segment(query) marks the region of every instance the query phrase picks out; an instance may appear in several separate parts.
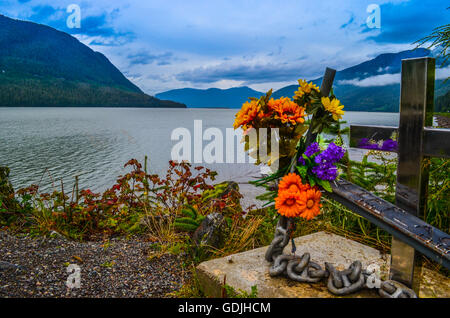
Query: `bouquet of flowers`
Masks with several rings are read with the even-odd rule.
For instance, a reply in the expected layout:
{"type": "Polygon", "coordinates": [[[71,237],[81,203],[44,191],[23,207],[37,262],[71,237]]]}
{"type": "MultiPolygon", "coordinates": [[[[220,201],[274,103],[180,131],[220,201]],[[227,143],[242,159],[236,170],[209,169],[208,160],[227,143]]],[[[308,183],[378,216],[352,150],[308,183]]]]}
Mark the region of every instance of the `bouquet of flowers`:
{"type": "MultiPolygon", "coordinates": [[[[290,218],[300,217],[310,220],[319,214],[321,206],[320,202],[322,191],[333,191],[329,182],[336,179],[338,175],[336,164],[341,160],[345,152],[338,141],[327,144],[319,135],[323,129],[337,123],[342,117],[344,107],[334,95],[328,96],[322,96],[319,88],[311,82],[309,83],[304,80],[299,80],[299,87],[292,99],[287,97],[282,97],[278,99],[271,98],[272,90],[259,99],[253,98],[243,104],[242,108],[236,115],[234,129],[242,128],[245,136],[251,129],[265,128],[270,129],[277,128],[279,133],[279,145],[278,170],[266,177],[253,182],[256,186],[264,186],[270,191],[259,198],[267,200],[267,204],[275,202],[275,207],[280,215],[290,218]],[[268,185],[274,181],[278,181],[278,189],[274,190],[268,185]]],[[[257,157],[261,141],[252,148],[247,139],[244,139],[247,150],[251,156],[257,157]]],[[[266,158],[258,158],[256,164],[265,163],[270,165],[269,152],[266,158]]]]}

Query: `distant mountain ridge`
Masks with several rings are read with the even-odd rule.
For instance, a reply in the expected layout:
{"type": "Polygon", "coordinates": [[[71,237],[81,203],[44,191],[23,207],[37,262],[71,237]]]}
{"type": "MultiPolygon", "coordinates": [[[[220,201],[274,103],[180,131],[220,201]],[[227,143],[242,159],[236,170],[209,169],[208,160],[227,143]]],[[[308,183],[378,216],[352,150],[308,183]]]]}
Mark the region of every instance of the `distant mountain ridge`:
{"type": "Polygon", "coordinates": [[[70,35],[47,26],[31,22],[12,19],[0,14],[0,106],[111,106],[134,107],[185,107],[185,105],[169,101],[163,101],[143,93],[136,85],[131,82],[101,53],[94,51],[70,35]]]}
{"type": "MultiPolygon", "coordinates": [[[[399,108],[400,88],[399,80],[395,78],[401,71],[401,59],[431,56],[432,52],[426,49],[420,48],[415,50],[404,51],[397,53],[387,53],[379,55],[375,58],[337,72],[333,86],[335,95],[340,99],[346,110],[355,111],[374,111],[397,112],[399,108]],[[378,83],[371,86],[360,81],[371,79],[387,80],[385,85],[378,83]]],[[[157,94],[157,98],[165,98],[184,103],[189,107],[218,107],[239,108],[250,97],[260,97],[263,93],[247,87],[225,89],[210,89],[202,90],[189,88],[172,90],[157,94]]],[[[436,80],[435,91],[436,101],[435,111],[441,111],[445,108],[442,97],[450,90],[450,81],[436,80]]],[[[291,97],[298,88],[298,84],[294,84],[282,88],[273,92],[272,97],[277,98],[284,96],[291,97]]],[[[316,85],[321,86],[322,77],[312,80],[316,85]]],[[[441,62],[437,60],[437,65],[441,62]]]]}
{"type": "MultiPolygon", "coordinates": [[[[431,56],[432,52],[430,50],[419,48],[420,49],[403,51],[398,53],[387,53],[379,55],[373,59],[345,69],[337,72],[335,78],[333,87],[335,95],[340,99],[346,110],[353,111],[374,111],[395,112],[399,112],[400,88],[400,83],[388,83],[384,85],[362,86],[355,85],[356,82],[384,75],[392,75],[401,73],[401,60],[409,58],[414,58],[431,56]]],[[[435,100],[444,95],[450,90],[450,81],[436,80],[435,87],[435,100]]],[[[298,88],[298,85],[290,85],[273,92],[273,98],[278,98],[282,96],[287,96],[291,97],[298,88]]],[[[443,111],[442,103],[435,103],[435,111],[443,111]]],[[[322,77],[312,80],[319,87],[322,81],[322,77]]],[[[438,59],[436,64],[439,65],[442,60],[438,59]]]]}
{"type": "Polygon", "coordinates": [[[168,99],[185,104],[189,107],[207,108],[211,107],[218,108],[235,108],[237,104],[240,107],[244,101],[248,99],[248,97],[259,97],[264,94],[248,87],[233,87],[235,88],[225,89],[211,88],[203,90],[190,88],[176,89],[157,94],[154,96],[161,99],[168,99]]]}
{"type": "MultiPolygon", "coordinates": [[[[354,66],[336,72],[334,86],[339,86],[339,81],[343,80],[362,79],[378,75],[399,73],[401,69],[401,60],[408,58],[422,57],[430,55],[430,51],[421,48],[416,50],[404,51],[397,53],[386,53],[379,55],[373,59],[366,61],[354,66]]],[[[274,97],[278,98],[282,96],[293,96],[293,92],[297,89],[298,85],[294,84],[280,89],[274,92],[274,97]]],[[[320,86],[322,79],[322,77],[312,80],[315,84],[320,86]]]]}

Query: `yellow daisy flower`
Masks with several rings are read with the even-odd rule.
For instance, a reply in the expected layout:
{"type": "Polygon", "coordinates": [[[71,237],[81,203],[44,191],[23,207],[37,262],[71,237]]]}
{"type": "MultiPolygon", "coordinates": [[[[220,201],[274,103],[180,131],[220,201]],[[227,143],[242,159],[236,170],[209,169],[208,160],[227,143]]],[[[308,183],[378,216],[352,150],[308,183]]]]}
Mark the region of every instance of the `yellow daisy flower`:
{"type": "Polygon", "coordinates": [[[343,110],[344,106],[340,104],[340,101],[336,98],[330,101],[330,97],[323,97],[322,96],[321,101],[325,109],[332,114],[333,119],[337,121],[337,120],[342,119],[342,114],[343,116],[345,112],[343,110]]]}
{"type": "Polygon", "coordinates": [[[319,87],[311,82],[309,83],[308,83],[304,80],[300,79],[299,81],[298,79],[299,86],[298,90],[295,92],[294,99],[301,98],[304,94],[308,94],[311,93],[312,90],[319,92],[319,87]]]}

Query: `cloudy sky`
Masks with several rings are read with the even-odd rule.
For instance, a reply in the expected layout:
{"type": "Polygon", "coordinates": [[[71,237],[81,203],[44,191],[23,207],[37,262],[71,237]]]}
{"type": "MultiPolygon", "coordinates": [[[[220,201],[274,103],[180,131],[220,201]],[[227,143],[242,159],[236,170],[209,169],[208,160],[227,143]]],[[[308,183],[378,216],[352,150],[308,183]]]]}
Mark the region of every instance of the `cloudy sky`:
{"type": "Polygon", "coordinates": [[[308,0],[103,0],[88,1],[80,0],[0,0],[0,13],[10,17],[41,23],[71,34],[93,49],[104,54],[132,81],[148,94],[153,94],[170,89],[185,87],[204,88],[214,87],[223,88],[246,85],[258,90],[276,89],[293,83],[299,78],[312,79],[321,75],[327,65],[339,70],[372,58],[381,53],[394,52],[414,48],[413,42],[430,33],[433,28],[450,22],[450,4],[443,0],[394,0],[390,1],[358,0],[337,1],[333,0],[312,1],[308,0]],[[381,28],[369,28],[366,21],[370,14],[366,11],[370,4],[379,4],[381,15],[381,28]],[[81,28],[69,28],[66,22],[71,13],[66,11],[70,4],[77,4],[81,10],[81,28]]]}

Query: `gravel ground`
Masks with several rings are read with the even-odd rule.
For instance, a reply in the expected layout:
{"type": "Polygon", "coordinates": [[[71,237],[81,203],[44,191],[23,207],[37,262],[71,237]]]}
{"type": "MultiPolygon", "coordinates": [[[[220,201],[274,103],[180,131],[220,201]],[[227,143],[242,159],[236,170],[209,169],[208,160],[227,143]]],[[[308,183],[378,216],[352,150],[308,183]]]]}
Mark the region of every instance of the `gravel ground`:
{"type": "Polygon", "coordinates": [[[189,271],[183,270],[181,257],[168,254],[157,257],[151,257],[155,252],[151,243],[139,238],[127,239],[111,239],[106,246],[101,242],[82,242],[69,241],[62,238],[39,238],[19,237],[11,235],[7,232],[0,231],[0,298],[9,297],[166,297],[168,293],[180,288],[189,277],[189,271]],[[69,274],[67,264],[77,264],[80,268],[80,288],[68,288],[66,284],[69,274]]]}
{"type": "Polygon", "coordinates": [[[450,128],[450,119],[449,117],[441,116],[435,116],[439,126],[445,128],[450,128]]]}

